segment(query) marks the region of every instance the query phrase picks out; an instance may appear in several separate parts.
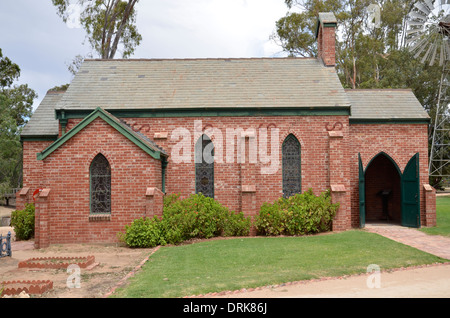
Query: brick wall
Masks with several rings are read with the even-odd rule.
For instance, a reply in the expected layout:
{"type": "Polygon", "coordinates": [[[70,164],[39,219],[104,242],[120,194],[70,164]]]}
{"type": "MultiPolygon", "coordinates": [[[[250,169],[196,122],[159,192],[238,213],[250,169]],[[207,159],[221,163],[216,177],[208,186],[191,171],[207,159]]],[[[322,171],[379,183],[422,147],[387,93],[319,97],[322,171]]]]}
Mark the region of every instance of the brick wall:
{"type": "Polygon", "coordinates": [[[381,152],[385,152],[395,161],[402,173],[410,159],[417,153],[419,153],[420,171],[420,180],[421,224],[426,227],[425,205],[423,185],[428,183],[428,125],[424,124],[355,124],[350,126],[350,163],[351,173],[352,227],[359,227],[359,201],[358,178],[358,153],[361,153],[364,169],[375,156],[381,152]]]}
{"type": "MultiPolygon", "coordinates": [[[[235,211],[242,211],[248,216],[255,216],[263,202],[271,202],[282,196],[281,144],[290,133],[295,135],[301,144],[302,191],[312,188],[317,194],[330,188],[330,178],[336,175],[343,184],[348,174],[335,171],[330,175],[329,160],[330,139],[328,128],[341,122],[343,143],[348,144],[348,118],[344,116],[275,117],[259,117],[163,118],[134,118],[125,120],[136,130],[143,133],[156,142],[171,155],[166,171],[166,193],[180,193],[183,198],[195,192],[195,165],[193,155],[188,163],[175,163],[173,153],[180,140],[175,133],[177,129],[185,128],[190,136],[186,142],[193,154],[195,140],[204,133],[209,134],[215,146],[215,159],[222,152],[222,163],[216,163],[214,169],[215,199],[235,211]],[[259,154],[256,162],[249,162],[255,154],[250,152],[253,141],[260,142],[260,128],[266,128],[269,136],[267,154],[277,154],[278,163],[272,173],[262,174],[260,169],[270,167],[271,163],[261,164],[259,154]],[[246,143],[246,160],[242,163],[238,162],[238,138],[246,143]],[[271,150],[271,128],[278,128],[278,149],[271,150]],[[234,139],[234,146],[230,151],[228,129],[234,139]],[[221,146],[220,139],[219,130],[223,133],[221,146]],[[213,134],[210,129],[216,129],[213,134]]],[[[90,242],[100,242],[115,241],[117,232],[134,219],[148,214],[149,207],[161,205],[162,197],[157,195],[153,197],[148,195],[147,188],[161,189],[161,163],[153,159],[100,119],[97,119],[42,161],[36,161],[36,154],[48,146],[42,144],[26,145],[33,150],[33,156],[24,157],[24,169],[25,179],[31,181],[38,176],[39,187],[51,189],[52,194],[49,231],[51,243],[90,242]],[[91,160],[100,152],[110,161],[112,172],[112,211],[111,220],[89,221],[89,167],[91,160]]],[[[339,161],[346,158],[340,154],[341,149],[336,148],[336,167],[348,171],[339,161]]],[[[74,127],[81,120],[69,120],[67,131],[74,127]]],[[[344,209],[349,214],[349,203],[344,209]]]]}
{"type": "MultiPolygon", "coordinates": [[[[215,146],[215,155],[222,153],[222,163],[215,163],[214,174],[215,198],[234,211],[242,211],[249,216],[255,216],[264,202],[271,202],[282,196],[281,144],[289,134],[294,134],[301,144],[302,191],[312,188],[316,194],[333,188],[333,200],[341,201],[341,208],[333,225],[333,230],[342,230],[359,226],[358,153],[361,153],[364,169],[379,152],[385,152],[394,160],[402,171],[414,153],[420,152],[420,163],[421,185],[427,183],[427,125],[349,125],[347,116],[275,116],[271,117],[133,118],[125,119],[135,130],[143,133],[152,139],[170,155],[166,173],[166,193],[180,193],[183,198],[195,192],[195,164],[192,155],[188,162],[174,163],[180,138],[175,138],[177,129],[183,128],[189,137],[185,141],[193,155],[196,139],[205,133],[210,136],[215,146]],[[278,163],[273,174],[261,174],[261,169],[270,166],[259,161],[249,163],[251,142],[259,142],[261,136],[259,128],[272,128],[278,128],[278,163]],[[240,137],[246,144],[246,161],[242,163],[237,162],[238,152],[237,141],[240,137]],[[242,128],[245,132],[232,134],[235,142],[232,150],[225,130],[242,128]],[[339,129],[329,131],[335,126],[339,129]]],[[[36,153],[47,147],[49,143],[35,142],[24,142],[24,186],[46,188],[51,189],[51,208],[49,212],[49,242],[54,243],[93,242],[109,242],[118,240],[115,235],[133,220],[145,215],[150,216],[153,208],[162,205],[161,184],[161,162],[152,158],[99,118],[89,125],[42,161],[36,161],[36,153]],[[110,220],[89,220],[89,167],[91,160],[100,152],[109,160],[112,170],[112,212],[110,220]]],[[[424,193],[421,186],[421,208],[422,224],[426,225],[424,193]]],[[[68,123],[69,130],[80,120],[73,120],[68,123]]],[[[427,201],[428,210],[432,209],[433,202],[427,201]]],[[[268,156],[272,153],[269,137],[268,156]]]]}
{"type": "Polygon", "coordinates": [[[335,31],[335,27],[324,27],[321,25],[318,31],[317,41],[318,45],[318,56],[323,62],[327,66],[335,66],[335,42],[336,42],[335,38],[336,36],[335,31]]]}
{"type": "MultiPolygon", "coordinates": [[[[329,138],[327,127],[333,126],[337,122],[343,123],[344,139],[348,140],[348,118],[344,116],[299,116],[293,117],[275,116],[273,117],[214,117],[194,118],[190,117],[182,118],[131,118],[125,120],[135,129],[153,139],[170,154],[169,161],[166,172],[166,193],[180,193],[183,198],[195,192],[195,168],[193,156],[190,163],[174,163],[174,152],[178,153],[175,147],[181,138],[174,138],[176,129],[182,127],[189,131],[190,139],[186,141],[193,153],[196,137],[213,130],[222,132],[224,146],[220,147],[220,136],[210,135],[215,147],[216,160],[219,153],[223,153],[223,163],[216,163],[214,168],[215,190],[215,198],[236,212],[245,209],[244,214],[252,216],[256,214],[263,202],[271,202],[282,196],[281,144],[291,132],[295,135],[301,144],[302,191],[312,188],[317,194],[329,189],[329,138]],[[259,128],[268,128],[269,137],[273,128],[279,128],[278,147],[278,163],[275,174],[262,174],[260,169],[270,165],[261,163],[259,159],[254,163],[249,163],[249,153],[250,145],[255,139],[258,144],[260,139],[259,128]],[[233,150],[226,149],[229,141],[226,137],[226,130],[242,128],[246,132],[250,132],[252,128],[257,132],[255,137],[236,136],[233,150]],[[242,138],[246,144],[246,162],[241,164],[237,162],[238,147],[236,138],[242,138]],[[194,123],[201,120],[201,126],[197,132],[194,128],[194,123]],[[227,160],[226,155],[233,157],[233,163],[227,160]],[[155,135],[168,137],[155,139],[155,135]]],[[[271,153],[269,138],[269,156],[271,153]]]]}
{"type": "MultiPolygon", "coordinates": [[[[146,204],[147,200],[146,193],[148,187],[161,188],[162,179],[161,174],[161,163],[151,157],[106,123],[99,117],[38,164],[42,164],[43,169],[40,186],[51,189],[51,209],[48,209],[48,241],[52,243],[112,242],[117,241],[117,233],[124,230],[124,225],[131,223],[134,219],[144,216],[147,210],[146,204]],[[111,208],[112,212],[109,221],[102,218],[90,218],[89,169],[91,161],[98,153],[102,153],[108,160],[111,167],[111,208]]],[[[24,166],[35,164],[27,161],[24,166]]]]}
{"type": "Polygon", "coordinates": [[[50,141],[35,141],[31,142],[27,141],[23,141],[23,188],[29,188],[29,193],[25,200],[18,200],[16,203],[16,208],[20,210],[24,208],[24,204],[28,202],[32,202],[32,195],[34,191],[40,188],[43,188],[43,161],[38,161],[36,157],[38,153],[47,148],[47,147],[54,142],[50,141]]]}

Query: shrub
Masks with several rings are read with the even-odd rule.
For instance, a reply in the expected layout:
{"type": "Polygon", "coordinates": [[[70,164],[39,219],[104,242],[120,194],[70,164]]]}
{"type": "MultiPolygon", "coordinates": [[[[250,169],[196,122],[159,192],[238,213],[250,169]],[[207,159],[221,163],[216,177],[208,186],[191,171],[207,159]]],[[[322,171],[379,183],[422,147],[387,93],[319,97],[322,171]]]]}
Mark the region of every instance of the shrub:
{"type": "Polygon", "coordinates": [[[222,235],[227,237],[236,236],[248,236],[250,232],[251,222],[250,218],[246,218],[242,212],[236,213],[230,211],[222,222],[221,227],[222,231],[222,235]]]}
{"type": "Polygon", "coordinates": [[[164,207],[168,207],[169,206],[175,202],[180,198],[180,194],[172,193],[170,194],[164,195],[163,199],[163,203],[164,207]]]}
{"type": "Polygon", "coordinates": [[[148,218],[142,218],[134,220],[130,225],[125,225],[125,233],[119,233],[119,239],[124,242],[131,247],[140,247],[147,248],[156,246],[161,244],[162,239],[161,230],[160,220],[156,217],[152,219],[148,218]]]}
{"type": "Polygon", "coordinates": [[[250,218],[245,218],[242,212],[238,213],[231,211],[213,199],[200,194],[196,194],[180,200],[178,195],[173,195],[165,201],[163,216],[161,219],[156,218],[150,219],[140,219],[136,220],[129,226],[125,226],[125,233],[119,233],[119,238],[124,242],[131,247],[152,247],[157,245],[174,244],[178,244],[184,241],[194,238],[209,238],[222,235],[225,236],[241,236],[248,235],[250,230],[250,218]]]}
{"type": "Polygon", "coordinates": [[[255,219],[255,226],[259,234],[268,235],[301,235],[317,233],[331,230],[331,222],[335,215],[339,205],[331,203],[331,199],[329,191],[323,192],[319,196],[315,196],[311,188],[309,190],[302,194],[297,194],[288,198],[281,198],[271,204],[266,202],[261,208],[259,214],[255,219]]]}
{"type": "Polygon", "coordinates": [[[164,207],[164,212],[163,216],[164,222],[170,223],[169,230],[179,229],[183,240],[187,240],[193,238],[209,238],[220,235],[223,230],[223,225],[227,216],[229,215],[229,210],[218,202],[211,198],[207,197],[200,193],[187,197],[186,199],[175,201],[170,205],[164,207]]]}
{"type": "Polygon", "coordinates": [[[34,236],[35,226],[35,207],[33,203],[25,205],[25,209],[21,210],[16,210],[12,212],[11,217],[11,226],[14,227],[14,230],[17,240],[28,240],[34,236]]]}

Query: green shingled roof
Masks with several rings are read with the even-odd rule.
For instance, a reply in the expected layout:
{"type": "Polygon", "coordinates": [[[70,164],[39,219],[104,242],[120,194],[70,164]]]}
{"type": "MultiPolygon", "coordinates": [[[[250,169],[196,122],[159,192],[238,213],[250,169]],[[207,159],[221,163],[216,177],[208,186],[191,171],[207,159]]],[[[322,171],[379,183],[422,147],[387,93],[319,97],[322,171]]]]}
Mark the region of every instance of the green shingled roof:
{"type": "Polygon", "coordinates": [[[136,110],[171,110],[175,109],[190,110],[230,109],[229,116],[235,110],[269,109],[274,112],[278,109],[311,109],[352,107],[350,121],[428,121],[429,117],[411,90],[399,89],[344,90],[337,76],[335,69],[324,67],[321,62],[315,59],[289,58],[257,58],[251,59],[124,60],[86,60],[66,92],[48,92],[44,99],[22,131],[21,137],[58,136],[58,123],[55,117],[55,109],[71,111],[86,111],[90,113],[98,107],[111,111],[136,110]]]}
{"type": "Polygon", "coordinates": [[[75,77],[64,96],[58,104],[56,108],[70,110],[103,108],[108,110],[129,109],[197,109],[232,108],[236,109],[289,107],[298,108],[349,106],[350,104],[334,68],[326,68],[318,59],[308,58],[247,58],[245,59],[179,59],[159,60],[155,59],[141,60],[86,60],[75,77]]]}
{"type": "Polygon", "coordinates": [[[402,121],[400,120],[411,121],[418,120],[425,121],[429,120],[429,116],[413,93],[411,89],[357,89],[353,90],[345,90],[352,104],[350,120],[353,121],[381,120],[402,121]]]}
{"type": "Polygon", "coordinates": [[[55,119],[55,108],[56,104],[60,101],[62,96],[63,96],[64,92],[55,92],[49,91],[33,114],[32,116],[21,132],[21,137],[30,137],[53,136],[58,136],[58,120],[55,119]]]}

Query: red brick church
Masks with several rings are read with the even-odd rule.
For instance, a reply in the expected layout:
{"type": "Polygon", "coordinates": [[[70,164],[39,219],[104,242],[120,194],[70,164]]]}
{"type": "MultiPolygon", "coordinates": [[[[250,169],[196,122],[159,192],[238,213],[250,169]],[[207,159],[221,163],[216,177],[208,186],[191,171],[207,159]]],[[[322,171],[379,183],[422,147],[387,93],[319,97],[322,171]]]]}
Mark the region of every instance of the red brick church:
{"type": "Polygon", "coordinates": [[[178,193],[183,197],[200,192],[215,199],[235,211],[243,211],[246,216],[256,216],[262,204],[312,188],[316,194],[330,189],[333,202],[340,202],[340,208],[333,222],[333,231],[362,227],[368,222],[388,220],[406,227],[435,226],[435,192],[428,184],[428,131],[429,117],[411,90],[344,90],[335,71],[335,36],[336,20],[333,14],[321,13],[317,29],[319,58],[159,59],[86,60],[66,92],[48,92],[21,134],[23,145],[23,188],[17,195],[17,209],[32,201],[36,203],[35,243],[37,248],[57,243],[115,242],[120,231],[135,219],[145,216],[161,215],[163,194],[178,193]]]}

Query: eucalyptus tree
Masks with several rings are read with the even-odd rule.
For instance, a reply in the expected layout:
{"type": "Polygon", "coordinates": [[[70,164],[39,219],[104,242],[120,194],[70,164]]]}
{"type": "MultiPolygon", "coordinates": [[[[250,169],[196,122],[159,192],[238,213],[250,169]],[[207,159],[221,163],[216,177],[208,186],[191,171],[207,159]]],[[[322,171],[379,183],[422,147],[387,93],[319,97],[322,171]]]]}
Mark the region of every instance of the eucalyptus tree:
{"type": "Polygon", "coordinates": [[[118,51],[120,43],[122,49],[122,57],[126,58],[132,55],[142,39],[142,35],[138,32],[136,24],[136,13],[135,6],[138,0],[129,0],[125,1],[121,0],[78,0],[74,1],[68,0],[52,0],[53,5],[57,8],[57,13],[66,23],[75,13],[74,7],[78,6],[80,14],[78,19],[80,24],[86,32],[88,40],[93,50],[103,59],[113,59],[118,51]]]}

